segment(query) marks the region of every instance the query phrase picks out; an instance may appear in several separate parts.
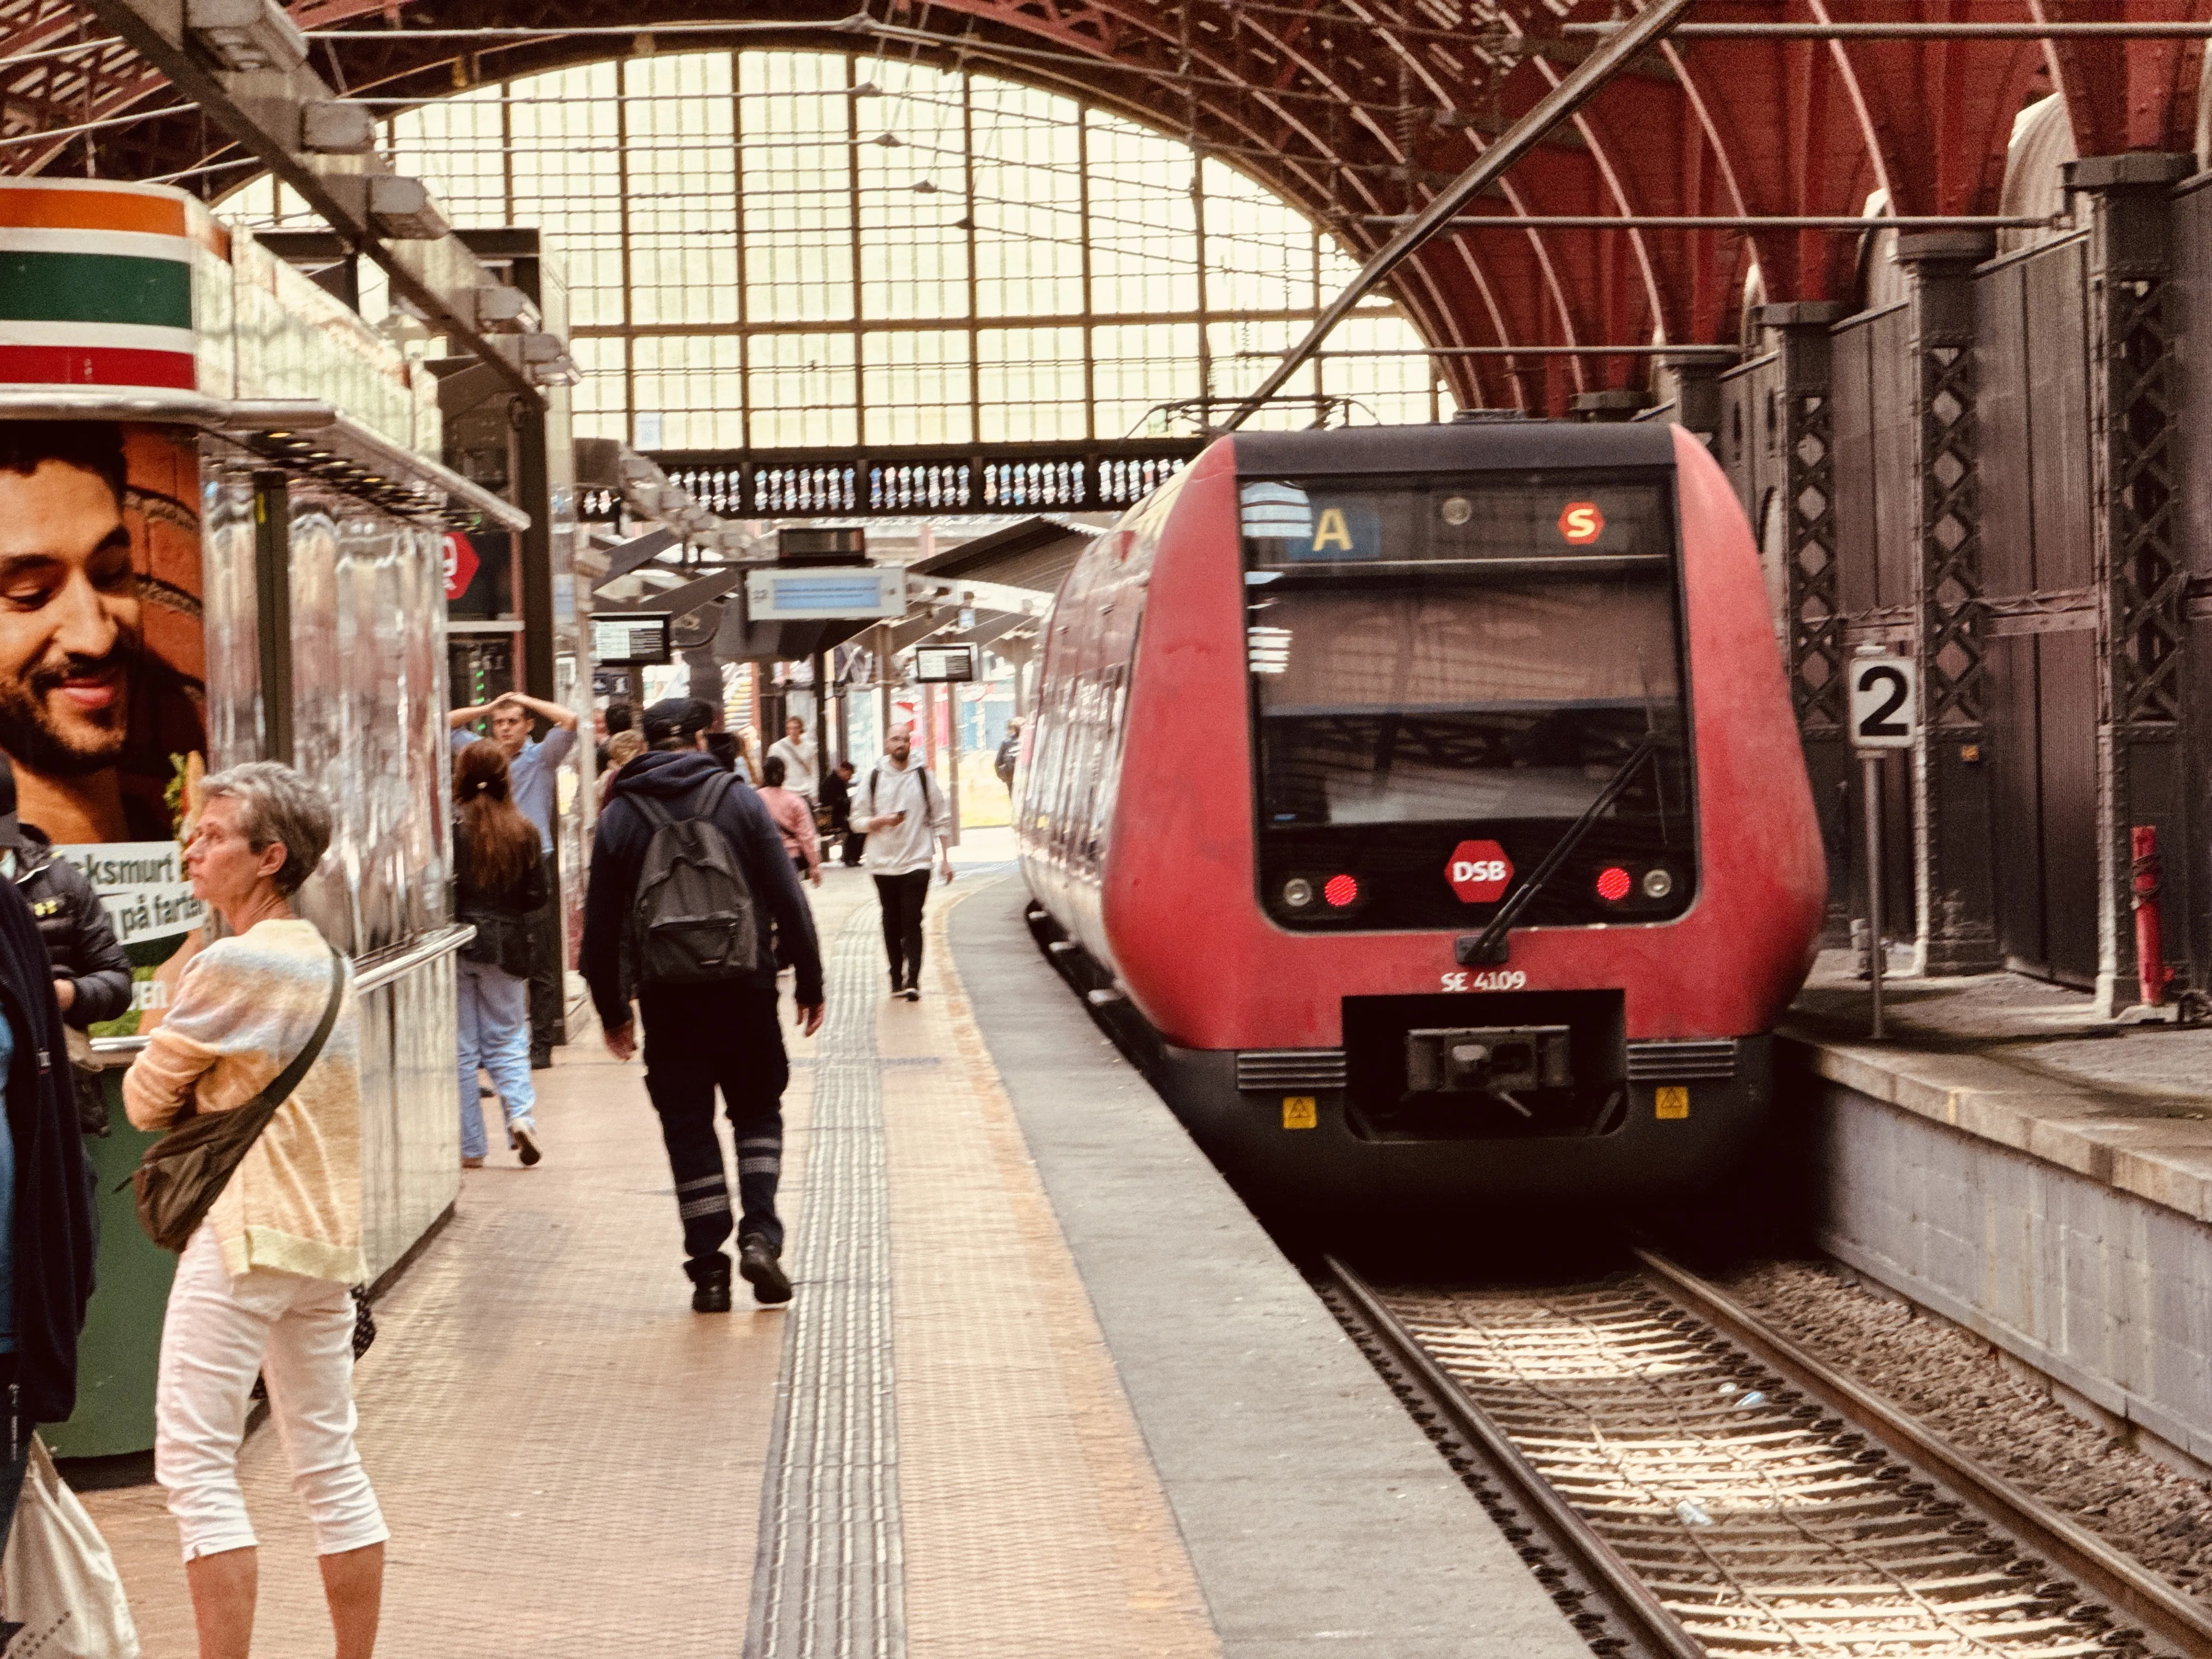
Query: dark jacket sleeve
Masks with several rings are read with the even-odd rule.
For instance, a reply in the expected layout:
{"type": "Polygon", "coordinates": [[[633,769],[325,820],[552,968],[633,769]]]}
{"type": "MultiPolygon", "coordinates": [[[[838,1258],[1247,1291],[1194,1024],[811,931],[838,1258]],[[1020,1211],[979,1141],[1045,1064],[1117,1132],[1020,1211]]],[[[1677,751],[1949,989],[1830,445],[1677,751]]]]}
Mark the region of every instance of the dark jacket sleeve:
{"type": "Polygon", "coordinates": [[[0,970],[9,1015],[16,1030],[5,1108],[15,1152],[15,1292],[18,1381],[23,1416],[31,1422],[59,1423],[72,1415],[76,1398],[77,1343],[93,1285],[95,1231],[93,1179],[84,1152],[48,960],[25,897],[12,882],[0,886],[0,970]]]}
{"type": "Polygon", "coordinates": [[[642,850],[636,839],[638,816],[635,808],[617,796],[598,817],[588,874],[580,963],[604,1030],[613,1031],[630,1023],[631,1009],[623,975],[622,939],[637,873],[636,865],[642,850]]]}
{"type": "Polygon", "coordinates": [[[79,1028],[119,1017],[130,1006],[132,977],[131,967],[94,889],[81,869],[69,860],[57,858],[41,872],[64,904],[70,923],[65,951],[48,950],[55,968],[64,970],[75,984],[74,1001],[64,1018],[79,1028]]]}
{"type": "Polygon", "coordinates": [[[732,839],[754,891],[775,920],[778,936],[794,972],[793,998],[799,1006],[815,1006],[823,1000],[822,966],[809,907],[779,831],[754,789],[733,787],[726,789],[717,821],[732,839]]]}

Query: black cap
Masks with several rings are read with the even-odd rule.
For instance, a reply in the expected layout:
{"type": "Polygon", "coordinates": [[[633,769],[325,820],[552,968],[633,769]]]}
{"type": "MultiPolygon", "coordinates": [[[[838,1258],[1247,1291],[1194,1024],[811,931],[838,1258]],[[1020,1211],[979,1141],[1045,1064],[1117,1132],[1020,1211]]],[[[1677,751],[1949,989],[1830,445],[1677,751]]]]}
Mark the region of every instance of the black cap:
{"type": "Polygon", "coordinates": [[[673,737],[690,738],[708,729],[713,723],[714,711],[711,706],[698,699],[671,696],[652,704],[645,710],[641,723],[643,734],[647,743],[656,744],[673,737]]]}

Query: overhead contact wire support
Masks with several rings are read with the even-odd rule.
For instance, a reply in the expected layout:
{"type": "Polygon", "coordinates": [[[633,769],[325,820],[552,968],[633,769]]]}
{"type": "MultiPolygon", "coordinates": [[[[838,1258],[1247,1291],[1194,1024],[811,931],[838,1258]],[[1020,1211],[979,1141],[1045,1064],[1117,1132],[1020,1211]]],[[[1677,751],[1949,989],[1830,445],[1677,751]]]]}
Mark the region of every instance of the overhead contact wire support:
{"type": "Polygon", "coordinates": [[[1366,261],[1352,283],[1322,309],[1308,334],[1222,423],[1224,431],[1235,431],[1284,387],[1360,301],[1423,245],[1448,227],[1460,210],[1527,155],[1559,124],[1575,113],[1617,72],[1674,29],[1695,0],[1657,0],[1585,59],[1492,143],[1475,161],[1366,261]]]}

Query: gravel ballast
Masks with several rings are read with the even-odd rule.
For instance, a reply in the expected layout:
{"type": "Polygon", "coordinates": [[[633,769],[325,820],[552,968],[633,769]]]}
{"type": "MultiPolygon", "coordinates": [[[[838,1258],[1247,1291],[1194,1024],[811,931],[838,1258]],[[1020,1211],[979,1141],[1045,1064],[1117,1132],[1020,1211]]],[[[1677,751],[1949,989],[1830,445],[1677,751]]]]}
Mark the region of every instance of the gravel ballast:
{"type": "Polygon", "coordinates": [[[2007,1370],[1989,1344],[1949,1322],[1865,1285],[1847,1269],[1826,1262],[1780,1261],[1716,1278],[1716,1283],[1814,1354],[1927,1424],[1963,1452],[2212,1605],[2212,1482],[2191,1478],[2127,1445],[2007,1370]]]}

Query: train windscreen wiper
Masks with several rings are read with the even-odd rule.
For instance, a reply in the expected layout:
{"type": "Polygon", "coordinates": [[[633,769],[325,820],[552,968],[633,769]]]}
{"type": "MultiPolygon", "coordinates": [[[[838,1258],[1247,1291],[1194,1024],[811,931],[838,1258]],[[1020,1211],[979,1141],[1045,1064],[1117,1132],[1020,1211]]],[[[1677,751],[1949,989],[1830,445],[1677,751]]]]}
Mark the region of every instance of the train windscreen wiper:
{"type": "Polygon", "coordinates": [[[1508,899],[1480,936],[1462,936],[1455,941],[1455,955],[1462,965],[1498,965],[1509,959],[1508,933],[1520,917],[1625,787],[1638,767],[1656,750],[1660,740],[1656,732],[1648,731],[1589,805],[1547,853],[1525,884],[1508,899]]]}

